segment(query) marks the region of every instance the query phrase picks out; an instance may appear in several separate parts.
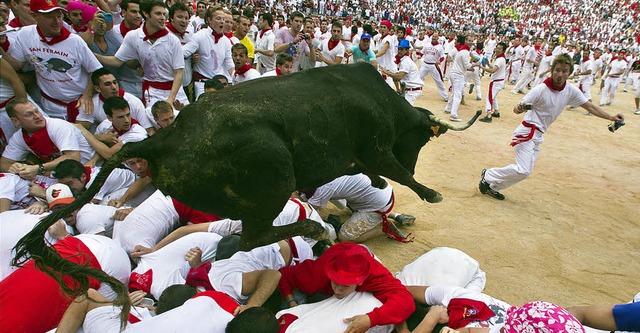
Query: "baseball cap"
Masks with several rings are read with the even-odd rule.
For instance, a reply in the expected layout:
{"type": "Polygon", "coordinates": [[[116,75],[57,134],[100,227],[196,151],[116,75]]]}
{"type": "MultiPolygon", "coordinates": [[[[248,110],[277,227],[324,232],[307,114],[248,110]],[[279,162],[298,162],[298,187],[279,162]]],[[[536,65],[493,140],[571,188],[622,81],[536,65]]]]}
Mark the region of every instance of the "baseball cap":
{"type": "Polygon", "coordinates": [[[371,39],[371,35],[365,32],[361,35],[361,40],[368,39],[370,40],[371,39]]]}
{"type": "Polygon", "coordinates": [[[400,40],[397,47],[398,49],[403,48],[410,49],[411,47],[409,41],[405,39],[401,40],[400,40]]]}
{"type": "Polygon", "coordinates": [[[63,184],[54,184],[47,188],[46,193],[46,198],[50,209],[57,205],[62,204],[69,204],[75,200],[75,198],[71,190],[67,185],[63,184]]]}
{"type": "Polygon", "coordinates": [[[331,258],[329,260],[325,268],[325,272],[330,280],[341,285],[358,285],[365,281],[369,274],[370,266],[369,257],[372,257],[367,250],[361,246],[354,246],[338,253],[331,258]]]}
{"type": "Polygon", "coordinates": [[[30,9],[32,12],[47,13],[57,10],[64,10],[64,8],[58,6],[56,0],[31,0],[30,3],[30,9]]]}
{"type": "Polygon", "coordinates": [[[538,301],[527,303],[520,307],[515,306],[508,309],[504,329],[504,333],[518,333],[522,332],[539,333],[585,333],[585,330],[581,323],[571,314],[561,307],[551,303],[538,301]]]}

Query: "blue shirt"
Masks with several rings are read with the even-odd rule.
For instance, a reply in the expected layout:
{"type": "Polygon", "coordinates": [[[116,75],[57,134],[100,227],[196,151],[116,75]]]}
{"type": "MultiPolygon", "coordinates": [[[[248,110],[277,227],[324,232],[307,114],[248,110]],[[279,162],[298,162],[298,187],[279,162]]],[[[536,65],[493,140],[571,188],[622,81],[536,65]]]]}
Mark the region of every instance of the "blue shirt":
{"type": "Polygon", "coordinates": [[[376,60],[376,56],[375,55],[371,49],[369,49],[365,52],[361,51],[358,45],[353,45],[355,46],[351,46],[351,49],[354,62],[358,62],[360,59],[365,62],[370,63],[372,62],[370,61],[376,60]]]}

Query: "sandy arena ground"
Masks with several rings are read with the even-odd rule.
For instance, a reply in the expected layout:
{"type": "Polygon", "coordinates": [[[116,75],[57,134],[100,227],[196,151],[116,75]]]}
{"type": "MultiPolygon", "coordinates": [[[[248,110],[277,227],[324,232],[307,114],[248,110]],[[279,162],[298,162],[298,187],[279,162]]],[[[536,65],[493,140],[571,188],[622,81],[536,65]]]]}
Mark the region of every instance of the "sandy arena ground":
{"type": "MultiPolygon", "coordinates": [[[[486,293],[517,306],[532,300],[544,300],[564,306],[629,302],[640,288],[640,116],[634,115],[633,92],[624,93],[620,84],[614,104],[604,108],[609,113],[623,113],[627,124],[614,134],[607,130],[608,120],[583,115],[583,109],[566,109],[544,136],[545,141],[531,177],[501,192],[507,197],[502,202],[478,192],[481,169],[505,166],[514,162],[514,154],[510,144],[511,134],[524,116],[513,114],[513,106],[524,96],[511,94],[509,84],[498,96],[502,117],[489,124],[478,122],[464,132],[450,131],[429,143],[422,149],[416,168],[415,178],[423,184],[440,192],[445,197],[441,203],[431,204],[422,201],[407,187],[393,183],[396,195],[396,212],[409,213],[417,217],[416,225],[404,229],[415,236],[415,243],[403,244],[384,238],[366,242],[393,273],[432,248],[443,246],[458,248],[478,260],[487,277],[486,293]]],[[[425,79],[425,92],[415,105],[430,109],[436,116],[449,120],[444,113],[445,102],[441,100],[430,77],[425,79]]],[[[478,109],[484,110],[489,77],[485,76],[482,81],[482,102],[465,92],[466,105],[461,106],[459,113],[465,122],[478,109]]],[[[592,89],[592,96],[596,104],[599,100],[599,79],[592,89]]]]}

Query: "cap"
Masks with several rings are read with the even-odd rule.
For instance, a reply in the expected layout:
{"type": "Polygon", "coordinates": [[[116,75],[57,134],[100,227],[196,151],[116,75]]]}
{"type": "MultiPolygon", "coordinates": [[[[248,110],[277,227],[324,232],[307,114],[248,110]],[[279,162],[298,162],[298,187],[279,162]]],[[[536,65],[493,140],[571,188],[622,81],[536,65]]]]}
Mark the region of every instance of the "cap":
{"type": "Polygon", "coordinates": [[[391,22],[387,20],[382,20],[384,21],[381,21],[380,25],[386,26],[386,27],[390,29],[392,28],[392,24],[391,22]]]}
{"type": "Polygon", "coordinates": [[[64,8],[58,6],[56,0],[34,0],[30,1],[30,9],[32,12],[47,13],[57,10],[64,10],[64,8]]]}
{"type": "Polygon", "coordinates": [[[398,49],[402,48],[409,49],[411,48],[409,41],[405,39],[401,40],[400,40],[397,47],[398,49]]]}
{"type": "Polygon", "coordinates": [[[473,321],[485,321],[497,315],[483,302],[464,298],[455,298],[450,300],[447,310],[449,317],[448,326],[454,329],[464,327],[469,323],[473,321]]]}
{"type": "Polygon", "coordinates": [[[46,198],[50,209],[57,205],[62,204],[69,204],[75,200],[75,198],[71,190],[66,184],[54,184],[47,188],[46,193],[46,198]]]}
{"type": "Polygon", "coordinates": [[[369,39],[369,40],[371,39],[371,35],[365,32],[361,35],[361,40],[369,39]]]}
{"type": "Polygon", "coordinates": [[[564,333],[585,333],[585,329],[582,325],[576,318],[563,308],[548,302],[538,301],[527,303],[520,307],[515,306],[508,309],[504,329],[504,333],[517,333],[521,332],[540,333],[549,333],[553,332],[564,333]]]}
{"type": "Polygon", "coordinates": [[[370,266],[370,255],[366,248],[358,245],[346,249],[337,253],[331,258],[329,260],[325,268],[325,272],[330,280],[341,285],[358,285],[365,281],[369,274],[370,266]]]}

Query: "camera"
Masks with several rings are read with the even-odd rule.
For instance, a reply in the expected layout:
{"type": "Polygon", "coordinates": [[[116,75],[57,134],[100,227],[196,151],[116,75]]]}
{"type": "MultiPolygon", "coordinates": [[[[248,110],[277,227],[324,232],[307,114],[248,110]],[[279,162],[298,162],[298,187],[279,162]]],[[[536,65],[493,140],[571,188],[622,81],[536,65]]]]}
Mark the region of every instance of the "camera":
{"type": "Polygon", "coordinates": [[[301,39],[305,40],[310,38],[310,36],[308,34],[304,33],[301,34],[301,39]]]}
{"type": "Polygon", "coordinates": [[[608,125],[608,127],[609,131],[613,133],[621,127],[625,125],[625,123],[621,121],[616,121],[613,123],[608,125]]]}

